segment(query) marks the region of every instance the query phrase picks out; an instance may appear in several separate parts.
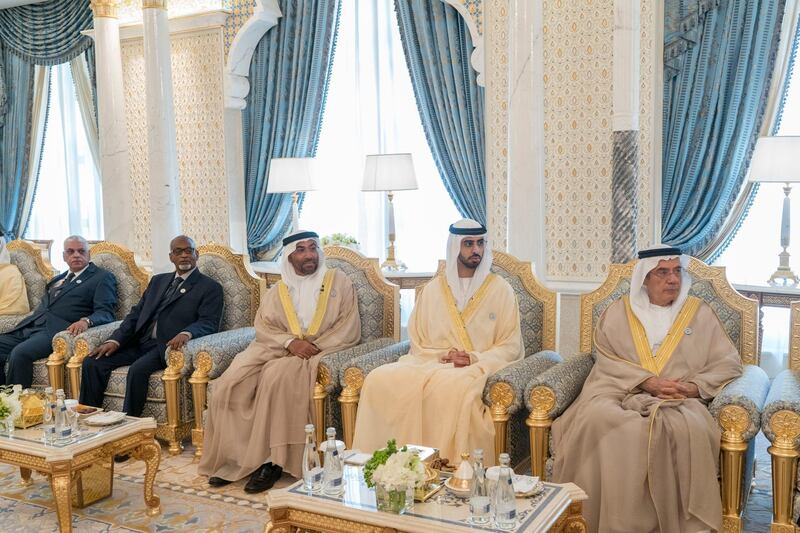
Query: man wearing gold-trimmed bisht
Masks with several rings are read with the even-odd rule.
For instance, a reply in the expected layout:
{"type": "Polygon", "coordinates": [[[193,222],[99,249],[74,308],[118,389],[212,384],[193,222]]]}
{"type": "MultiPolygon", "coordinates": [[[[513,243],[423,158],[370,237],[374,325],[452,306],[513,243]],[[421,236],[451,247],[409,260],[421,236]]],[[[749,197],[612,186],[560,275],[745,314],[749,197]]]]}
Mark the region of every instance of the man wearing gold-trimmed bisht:
{"type": "Polygon", "coordinates": [[[305,436],[304,425],[312,422],[312,393],[316,378],[319,359],[324,354],[339,351],[357,344],[360,339],[360,322],[356,292],[349,278],[339,270],[326,268],[324,255],[317,233],[301,230],[285,238],[281,269],[282,278],[263,298],[255,320],[256,338],[245,351],[237,355],[227,370],[212,385],[205,428],[204,451],[198,468],[199,474],[210,475],[209,484],[220,487],[253,473],[245,488],[245,492],[254,493],[271,488],[284,470],[300,479],[305,436]]]}
{"type": "Polygon", "coordinates": [[[363,387],[359,404],[353,447],[367,452],[382,447],[392,437],[403,443],[411,443],[439,448],[441,456],[454,460],[463,452],[482,447],[490,464],[494,461],[494,432],[491,414],[482,401],[482,393],[488,376],[522,357],[524,352],[516,296],[510,285],[499,276],[491,273],[492,255],[486,237],[486,229],[476,221],[465,219],[450,226],[445,273],[431,279],[421,294],[409,319],[408,330],[411,345],[410,352],[395,363],[379,367],[368,374],[363,387]]]}
{"type": "Polygon", "coordinates": [[[599,320],[595,332],[596,362],[577,401],[552,426],[555,462],[553,476],[555,482],[576,482],[590,497],[584,504],[584,515],[591,530],[605,533],[640,532],[697,532],[722,529],[722,511],[717,473],[721,431],[705,406],[729,382],[743,373],[740,357],[713,310],[701,300],[688,294],[692,282],[687,270],[689,258],[675,248],[661,246],[641,251],[632,275],[630,293],[608,307],[599,320]]]}

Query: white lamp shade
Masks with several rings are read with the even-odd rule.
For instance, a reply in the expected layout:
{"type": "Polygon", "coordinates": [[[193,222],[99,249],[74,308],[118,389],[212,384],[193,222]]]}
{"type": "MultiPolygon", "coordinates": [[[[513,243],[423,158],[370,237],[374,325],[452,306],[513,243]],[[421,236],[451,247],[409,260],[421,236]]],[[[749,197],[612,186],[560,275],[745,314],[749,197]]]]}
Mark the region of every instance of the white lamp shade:
{"type": "Polygon", "coordinates": [[[748,177],[749,181],[760,182],[800,182],[800,136],[774,136],[772,137],[760,137],[757,141],[751,162],[748,177]]]}
{"type": "Polygon", "coordinates": [[[273,158],[270,162],[267,190],[267,193],[285,193],[315,190],[314,171],[314,160],[311,158],[273,158]]]}
{"type": "Polygon", "coordinates": [[[366,156],[363,185],[361,191],[386,191],[413,190],[418,188],[413,165],[412,155],[408,153],[400,154],[378,154],[366,156]]]}

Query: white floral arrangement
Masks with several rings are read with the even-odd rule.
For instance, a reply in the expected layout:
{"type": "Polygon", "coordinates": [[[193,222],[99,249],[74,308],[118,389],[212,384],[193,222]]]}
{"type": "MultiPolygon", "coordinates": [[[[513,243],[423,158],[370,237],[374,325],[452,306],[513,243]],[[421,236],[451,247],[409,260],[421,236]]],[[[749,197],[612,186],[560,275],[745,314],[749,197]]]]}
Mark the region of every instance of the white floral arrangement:
{"type": "Polygon", "coordinates": [[[20,400],[21,387],[17,386],[0,386],[0,420],[4,420],[10,418],[10,420],[14,421],[21,415],[22,407],[20,400]]]}
{"type": "Polygon", "coordinates": [[[425,466],[420,459],[418,455],[414,454],[410,451],[399,451],[389,456],[385,463],[377,467],[372,474],[372,482],[382,484],[386,490],[391,491],[405,490],[409,487],[414,487],[426,481],[426,471],[425,466]]]}

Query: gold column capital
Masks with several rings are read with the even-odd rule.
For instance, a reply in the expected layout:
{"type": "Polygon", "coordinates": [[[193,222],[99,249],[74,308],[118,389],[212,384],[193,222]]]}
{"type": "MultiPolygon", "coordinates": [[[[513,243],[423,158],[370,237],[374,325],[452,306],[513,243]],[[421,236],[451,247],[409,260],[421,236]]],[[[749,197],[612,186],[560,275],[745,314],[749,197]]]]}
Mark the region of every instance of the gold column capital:
{"type": "Polygon", "coordinates": [[[167,10],[167,0],[142,0],[142,9],[162,9],[167,10]]]}
{"type": "Polygon", "coordinates": [[[110,18],[117,18],[118,16],[117,12],[119,1],[117,0],[90,0],[90,5],[95,18],[99,18],[103,17],[110,18]]]}

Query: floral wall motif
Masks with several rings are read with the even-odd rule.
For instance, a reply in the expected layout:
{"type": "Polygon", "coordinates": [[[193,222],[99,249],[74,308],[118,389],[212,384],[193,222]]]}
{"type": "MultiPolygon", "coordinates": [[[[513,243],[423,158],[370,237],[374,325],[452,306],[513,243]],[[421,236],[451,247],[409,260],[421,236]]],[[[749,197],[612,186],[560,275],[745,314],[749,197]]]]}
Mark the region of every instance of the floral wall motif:
{"type": "Polygon", "coordinates": [[[224,29],[224,52],[226,58],[230,47],[230,46],[239,30],[252,15],[256,0],[224,0],[224,8],[230,11],[224,29]]]}
{"type": "Polygon", "coordinates": [[[544,106],[547,274],[550,279],[603,279],[610,256],[612,129],[613,0],[544,0],[544,106]]]}
{"type": "MultiPolygon", "coordinates": [[[[638,221],[639,225],[638,244],[640,248],[647,247],[653,244],[654,222],[653,190],[656,168],[660,167],[656,160],[661,159],[660,144],[655,143],[656,128],[660,129],[660,121],[657,122],[654,105],[655,91],[656,58],[661,48],[656,46],[656,25],[660,20],[656,13],[657,5],[653,0],[641,0],[640,57],[640,98],[639,175],[640,181],[638,221]]],[[[660,210],[660,205],[654,207],[660,210]]]]}
{"type": "MultiPolygon", "coordinates": [[[[213,28],[170,35],[176,128],[178,167],[180,180],[183,229],[199,243],[216,243],[227,244],[229,239],[227,189],[225,175],[225,145],[223,123],[223,28],[213,28]]],[[[147,151],[145,85],[143,44],[141,38],[133,38],[122,42],[123,75],[125,80],[126,108],[131,168],[131,191],[133,210],[137,217],[134,242],[136,250],[146,260],[150,260],[150,242],[151,222],[149,214],[149,185],[147,165],[147,151]]]]}
{"type": "Polygon", "coordinates": [[[485,33],[486,43],[486,90],[485,94],[486,166],[487,220],[489,234],[493,248],[504,251],[507,247],[508,201],[508,143],[509,139],[508,118],[508,101],[509,97],[508,62],[509,39],[508,24],[509,0],[488,0],[485,4],[486,20],[489,30],[485,33]]]}

